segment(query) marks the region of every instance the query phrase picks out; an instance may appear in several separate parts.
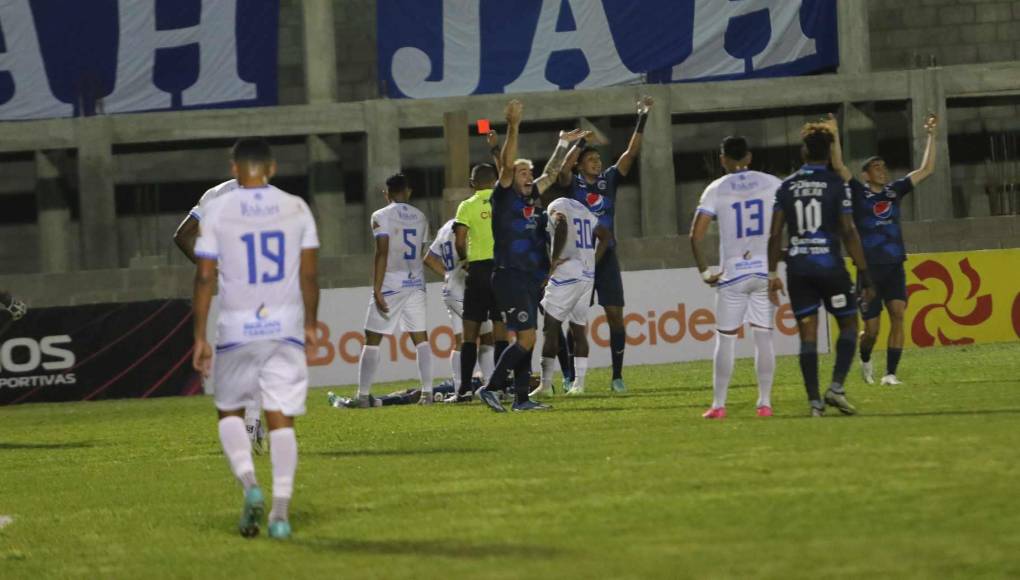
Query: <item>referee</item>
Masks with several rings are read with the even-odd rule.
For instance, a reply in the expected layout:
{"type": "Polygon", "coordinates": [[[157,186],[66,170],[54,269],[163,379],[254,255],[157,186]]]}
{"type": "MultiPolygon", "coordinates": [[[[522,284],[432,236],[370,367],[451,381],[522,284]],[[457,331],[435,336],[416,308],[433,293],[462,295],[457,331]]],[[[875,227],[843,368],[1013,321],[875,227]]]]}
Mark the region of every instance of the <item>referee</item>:
{"type": "MultiPolygon", "coordinates": [[[[463,319],[463,340],[461,354],[461,392],[468,385],[476,364],[478,353],[477,341],[482,323],[492,319],[495,342],[494,360],[498,360],[507,346],[505,326],[495,315],[495,301],[491,282],[494,246],[492,227],[491,195],[499,173],[492,164],[481,164],[473,167],[469,184],[476,193],[459,204],[454,221],[456,252],[461,256],[467,256],[468,268],[464,298],[463,319]]],[[[504,388],[497,381],[496,388],[504,388]]]]}

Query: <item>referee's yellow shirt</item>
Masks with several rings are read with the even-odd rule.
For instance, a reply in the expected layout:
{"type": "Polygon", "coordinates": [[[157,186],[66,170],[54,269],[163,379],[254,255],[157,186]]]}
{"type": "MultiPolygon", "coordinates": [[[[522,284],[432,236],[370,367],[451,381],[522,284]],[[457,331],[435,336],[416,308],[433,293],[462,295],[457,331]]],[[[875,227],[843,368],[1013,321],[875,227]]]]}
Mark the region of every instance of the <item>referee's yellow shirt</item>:
{"type": "Polygon", "coordinates": [[[472,262],[493,259],[494,251],[494,242],[492,228],[491,198],[493,189],[477,190],[474,195],[459,204],[455,218],[455,223],[462,224],[469,229],[467,239],[467,256],[468,262],[472,262]]]}

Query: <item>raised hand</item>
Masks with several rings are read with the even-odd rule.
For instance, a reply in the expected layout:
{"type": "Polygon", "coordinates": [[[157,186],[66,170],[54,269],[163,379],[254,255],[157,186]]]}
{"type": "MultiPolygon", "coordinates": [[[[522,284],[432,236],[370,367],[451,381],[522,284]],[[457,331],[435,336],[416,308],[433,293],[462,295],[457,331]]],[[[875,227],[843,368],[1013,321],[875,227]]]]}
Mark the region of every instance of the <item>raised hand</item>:
{"type": "Polygon", "coordinates": [[[486,136],[487,143],[490,148],[498,146],[498,133],[494,130],[490,130],[486,136]]]}
{"type": "Polygon", "coordinates": [[[568,132],[564,131],[560,131],[559,138],[564,140],[570,143],[576,142],[582,138],[586,138],[593,133],[582,129],[575,129],[568,132]]]}
{"type": "Polygon", "coordinates": [[[929,112],[925,120],[924,127],[926,131],[929,135],[935,134],[937,130],[939,121],[937,115],[933,113],[929,112]]]}
{"type": "Polygon", "coordinates": [[[523,103],[517,99],[513,99],[508,104],[505,110],[505,114],[507,122],[515,125],[519,123],[522,117],[523,111],[523,103]]]}
{"type": "Polygon", "coordinates": [[[647,114],[654,103],[654,99],[650,96],[646,95],[639,98],[636,104],[637,108],[637,113],[642,115],[647,114]]]}

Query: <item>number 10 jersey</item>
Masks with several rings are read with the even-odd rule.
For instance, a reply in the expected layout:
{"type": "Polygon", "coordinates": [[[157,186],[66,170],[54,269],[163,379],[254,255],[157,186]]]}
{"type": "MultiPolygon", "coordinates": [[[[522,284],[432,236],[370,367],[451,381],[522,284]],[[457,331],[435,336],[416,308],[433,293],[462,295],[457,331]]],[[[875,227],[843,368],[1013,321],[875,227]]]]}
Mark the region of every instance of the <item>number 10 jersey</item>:
{"type": "Polygon", "coordinates": [[[803,276],[824,276],[846,271],[841,254],[839,226],[841,214],[853,214],[853,206],[849,186],[835,173],[820,165],[804,165],[800,170],[782,182],[775,195],[775,210],[783,211],[789,235],[789,241],[786,260],[788,271],[803,276]]]}

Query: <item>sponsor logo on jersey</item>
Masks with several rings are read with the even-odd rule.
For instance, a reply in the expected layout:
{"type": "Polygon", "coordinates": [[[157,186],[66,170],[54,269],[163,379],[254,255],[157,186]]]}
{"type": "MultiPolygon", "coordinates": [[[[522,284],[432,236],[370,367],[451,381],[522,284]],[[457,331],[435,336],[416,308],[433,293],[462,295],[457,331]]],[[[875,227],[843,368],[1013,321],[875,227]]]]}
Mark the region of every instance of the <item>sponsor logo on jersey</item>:
{"type": "Polygon", "coordinates": [[[873,207],[874,216],[880,219],[887,219],[892,216],[893,203],[889,201],[877,201],[873,207]]]}
{"type": "Polygon", "coordinates": [[[529,220],[533,219],[535,212],[534,206],[526,205],[522,210],[522,214],[524,218],[529,220]]]}
{"type": "Polygon", "coordinates": [[[596,213],[604,211],[606,205],[604,196],[598,193],[591,192],[586,195],[586,201],[588,206],[592,212],[596,213]]]}

